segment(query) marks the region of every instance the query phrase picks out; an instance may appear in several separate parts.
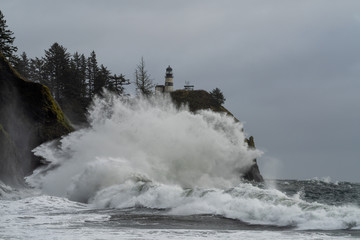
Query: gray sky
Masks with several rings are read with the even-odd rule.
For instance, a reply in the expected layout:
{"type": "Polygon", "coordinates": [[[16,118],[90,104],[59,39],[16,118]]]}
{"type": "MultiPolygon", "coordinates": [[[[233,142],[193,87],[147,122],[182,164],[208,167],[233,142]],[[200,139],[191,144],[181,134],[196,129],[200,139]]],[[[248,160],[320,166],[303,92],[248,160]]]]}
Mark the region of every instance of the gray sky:
{"type": "Polygon", "coordinates": [[[360,93],[360,1],[356,0],[285,0],[281,1],[255,0],[242,1],[238,0],[190,0],[75,1],[71,0],[54,1],[44,0],[0,0],[0,6],[9,27],[15,34],[15,44],[30,57],[40,57],[55,41],[67,48],[70,53],[77,51],[88,55],[94,49],[100,62],[117,74],[122,73],[132,80],[135,67],[142,55],[155,83],[163,83],[167,65],[173,66],[175,88],[182,88],[186,80],[191,82],[198,89],[211,90],[219,86],[227,99],[225,106],[244,123],[247,134],[255,137],[257,147],[266,153],[258,160],[261,172],[268,178],[303,179],[329,177],[333,180],[352,181],[360,182],[360,93]]]}

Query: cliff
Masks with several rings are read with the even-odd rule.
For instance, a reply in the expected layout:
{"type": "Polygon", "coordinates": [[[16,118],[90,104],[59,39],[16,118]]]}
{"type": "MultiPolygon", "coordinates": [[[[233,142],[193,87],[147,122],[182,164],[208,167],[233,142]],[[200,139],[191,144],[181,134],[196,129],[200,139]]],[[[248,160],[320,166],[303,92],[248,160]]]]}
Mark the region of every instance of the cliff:
{"type": "Polygon", "coordinates": [[[31,152],[32,149],[40,144],[53,139],[58,138],[72,131],[73,129],[65,117],[59,106],[52,97],[48,88],[41,84],[28,81],[19,75],[9,64],[0,52],[0,152],[0,180],[8,184],[16,184],[22,181],[23,177],[40,164],[39,160],[35,158],[31,152]]]}
{"type": "MultiPolygon", "coordinates": [[[[231,112],[221,105],[217,104],[216,102],[208,92],[203,90],[185,91],[187,90],[178,90],[170,93],[171,97],[174,103],[179,107],[183,104],[187,104],[190,111],[195,112],[202,109],[209,109],[215,112],[224,112],[233,117],[238,121],[231,112]]],[[[264,182],[263,178],[260,173],[256,160],[257,159],[253,159],[254,163],[250,168],[245,170],[245,175],[244,173],[242,177],[247,180],[251,181],[264,182]]],[[[255,148],[254,138],[252,136],[245,140],[250,148],[255,148]]]]}

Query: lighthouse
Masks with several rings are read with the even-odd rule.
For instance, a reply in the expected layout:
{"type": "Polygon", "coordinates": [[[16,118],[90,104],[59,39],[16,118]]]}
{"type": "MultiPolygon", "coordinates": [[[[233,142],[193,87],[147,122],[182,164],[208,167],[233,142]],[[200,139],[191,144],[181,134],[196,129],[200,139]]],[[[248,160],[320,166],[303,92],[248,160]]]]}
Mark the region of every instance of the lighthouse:
{"type": "Polygon", "coordinates": [[[165,85],[156,85],[155,89],[155,93],[173,92],[173,70],[170,66],[170,65],[166,68],[165,81],[165,85]]]}
{"type": "Polygon", "coordinates": [[[173,90],[173,74],[172,69],[169,64],[166,70],[165,81],[165,87],[164,92],[172,92],[173,90]]]}

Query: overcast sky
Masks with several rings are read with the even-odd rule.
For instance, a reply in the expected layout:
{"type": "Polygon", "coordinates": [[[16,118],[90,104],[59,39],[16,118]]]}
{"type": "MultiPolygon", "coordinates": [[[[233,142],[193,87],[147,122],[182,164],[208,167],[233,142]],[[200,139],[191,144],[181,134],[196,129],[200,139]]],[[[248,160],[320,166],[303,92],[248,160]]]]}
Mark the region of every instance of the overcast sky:
{"type": "Polygon", "coordinates": [[[86,55],[95,50],[99,63],[103,64],[116,74],[122,73],[132,80],[134,69],[142,56],[155,83],[164,83],[165,68],[169,65],[173,66],[175,88],[182,88],[186,80],[191,82],[198,89],[211,90],[219,86],[227,99],[225,105],[245,126],[246,134],[254,136],[257,147],[266,153],[258,160],[261,171],[266,178],[303,179],[329,177],[333,180],[360,182],[360,1],[356,0],[285,0],[281,1],[257,0],[242,1],[238,0],[160,0],[98,1],[0,0],[0,8],[4,15],[10,30],[14,32],[19,52],[25,51],[29,57],[40,57],[55,41],[67,48],[70,53],[77,51],[86,55]]]}

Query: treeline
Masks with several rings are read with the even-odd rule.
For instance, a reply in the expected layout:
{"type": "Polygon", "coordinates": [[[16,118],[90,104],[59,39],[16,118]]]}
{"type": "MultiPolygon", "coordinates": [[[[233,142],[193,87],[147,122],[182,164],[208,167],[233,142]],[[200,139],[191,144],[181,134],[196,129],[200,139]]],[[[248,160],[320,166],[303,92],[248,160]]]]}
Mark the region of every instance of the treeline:
{"type": "Polygon", "coordinates": [[[66,48],[56,42],[47,50],[45,50],[45,56],[40,58],[29,59],[24,51],[18,59],[15,67],[21,75],[30,80],[48,86],[53,96],[73,122],[83,122],[85,117],[85,112],[94,95],[101,94],[103,87],[119,95],[124,94],[124,85],[130,84],[129,80],[122,74],[117,75],[111,73],[109,69],[103,65],[99,65],[97,60],[95,51],[91,52],[89,57],[77,52],[73,54],[68,53],[66,48]]]}

